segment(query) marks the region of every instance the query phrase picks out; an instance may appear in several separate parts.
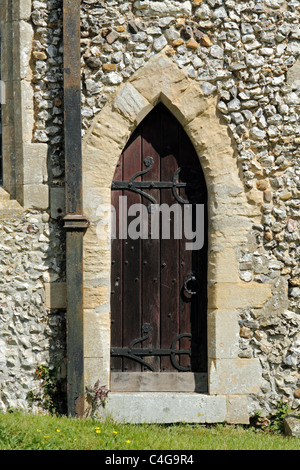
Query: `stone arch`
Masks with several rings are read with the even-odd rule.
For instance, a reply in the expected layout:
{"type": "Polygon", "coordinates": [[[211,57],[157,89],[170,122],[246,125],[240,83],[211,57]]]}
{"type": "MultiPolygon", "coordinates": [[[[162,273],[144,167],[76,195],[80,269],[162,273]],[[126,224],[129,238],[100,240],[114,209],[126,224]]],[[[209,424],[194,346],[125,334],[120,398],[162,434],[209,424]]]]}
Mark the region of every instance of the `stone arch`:
{"type": "MultiPolygon", "coordinates": [[[[95,118],[83,144],[83,194],[84,214],[92,222],[84,238],[84,318],[85,378],[87,385],[100,380],[101,384],[109,386],[110,354],[110,262],[109,213],[107,220],[106,237],[97,237],[97,228],[105,219],[105,214],[98,209],[104,204],[110,204],[110,190],[115,168],[121,153],[134,129],[153,108],[160,101],[171,111],[181,124],[190,138],[199,157],[206,179],[208,194],[209,225],[208,282],[208,397],[219,397],[220,411],[214,421],[248,422],[247,394],[258,393],[261,375],[258,359],[242,359],[238,357],[239,327],[238,321],[239,309],[245,307],[260,308],[271,295],[269,286],[252,282],[245,283],[239,278],[237,256],[238,250],[245,244],[253,223],[257,222],[260,215],[260,208],[248,201],[239,174],[232,144],[226,124],[221,122],[217,114],[215,96],[205,96],[199,83],[192,80],[168,58],[162,54],[153,57],[124,84],[119,87],[116,93],[95,118]],[[238,418],[230,418],[233,409],[241,410],[238,418]]],[[[119,418],[121,412],[113,395],[109,402],[108,412],[119,418]]],[[[212,422],[209,413],[209,405],[206,400],[205,411],[198,420],[202,422],[212,422]]],[[[135,407],[143,409],[139,397],[135,397],[135,407]]],[[[147,420],[141,413],[139,421],[147,420]]]]}

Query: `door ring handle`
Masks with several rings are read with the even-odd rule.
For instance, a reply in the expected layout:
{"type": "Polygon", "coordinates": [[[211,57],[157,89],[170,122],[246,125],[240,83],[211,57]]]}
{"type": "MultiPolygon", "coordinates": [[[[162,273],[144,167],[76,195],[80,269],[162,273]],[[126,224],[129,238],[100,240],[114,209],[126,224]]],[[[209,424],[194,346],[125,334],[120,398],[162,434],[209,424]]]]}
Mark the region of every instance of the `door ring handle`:
{"type": "Polygon", "coordinates": [[[185,282],[184,283],[184,291],[191,295],[196,295],[198,292],[200,287],[199,284],[197,277],[196,277],[195,273],[189,273],[186,278],[185,282]]]}

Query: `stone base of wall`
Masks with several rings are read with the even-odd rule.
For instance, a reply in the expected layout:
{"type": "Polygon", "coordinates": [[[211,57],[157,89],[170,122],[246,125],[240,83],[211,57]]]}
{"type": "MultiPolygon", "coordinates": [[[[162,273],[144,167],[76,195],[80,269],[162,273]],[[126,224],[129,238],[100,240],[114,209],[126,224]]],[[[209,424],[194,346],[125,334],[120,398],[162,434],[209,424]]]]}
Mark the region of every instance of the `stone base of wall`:
{"type": "Polygon", "coordinates": [[[216,423],[249,424],[249,419],[247,403],[247,397],[244,395],[220,395],[216,396],[196,393],[187,393],[153,392],[125,393],[113,392],[109,393],[105,407],[98,410],[97,417],[101,419],[112,418],[115,422],[132,423],[174,423],[178,422],[193,423],[216,423]]]}

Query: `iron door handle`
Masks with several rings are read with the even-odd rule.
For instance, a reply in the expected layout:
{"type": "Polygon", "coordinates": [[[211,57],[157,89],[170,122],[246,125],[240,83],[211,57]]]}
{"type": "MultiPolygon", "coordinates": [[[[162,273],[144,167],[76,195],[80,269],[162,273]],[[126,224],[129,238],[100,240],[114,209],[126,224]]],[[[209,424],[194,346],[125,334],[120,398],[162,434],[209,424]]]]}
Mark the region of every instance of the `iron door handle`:
{"type": "Polygon", "coordinates": [[[199,287],[199,282],[197,278],[195,272],[194,274],[193,272],[188,274],[184,283],[184,291],[191,295],[195,295],[198,293],[200,286],[199,287]]]}

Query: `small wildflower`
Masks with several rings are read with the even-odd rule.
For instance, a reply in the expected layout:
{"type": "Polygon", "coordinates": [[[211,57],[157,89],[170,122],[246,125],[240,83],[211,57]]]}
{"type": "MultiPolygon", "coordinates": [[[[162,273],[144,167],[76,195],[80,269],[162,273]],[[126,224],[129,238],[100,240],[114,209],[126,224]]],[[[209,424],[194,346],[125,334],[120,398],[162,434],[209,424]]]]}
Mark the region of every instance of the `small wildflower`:
{"type": "Polygon", "coordinates": [[[96,429],[96,433],[99,433],[97,434],[101,433],[101,430],[100,429],[96,429]]]}
{"type": "Polygon", "coordinates": [[[60,433],[60,429],[56,429],[56,432],[59,433],[60,433]]]}
{"type": "Polygon", "coordinates": [[[126,444],[127,442],[128,444],[132,442],[130,440],[126,440],[126,444]]]}
{"type": "Polygon", "coordinates": [[[118,434],[118,432],[117,431],[113,431],[113,434],[118,434]]]}
{"type": "Polygon", "coordinates": [[[37,432],[41,432],[41,429],[37,429],[37,432]]]}

